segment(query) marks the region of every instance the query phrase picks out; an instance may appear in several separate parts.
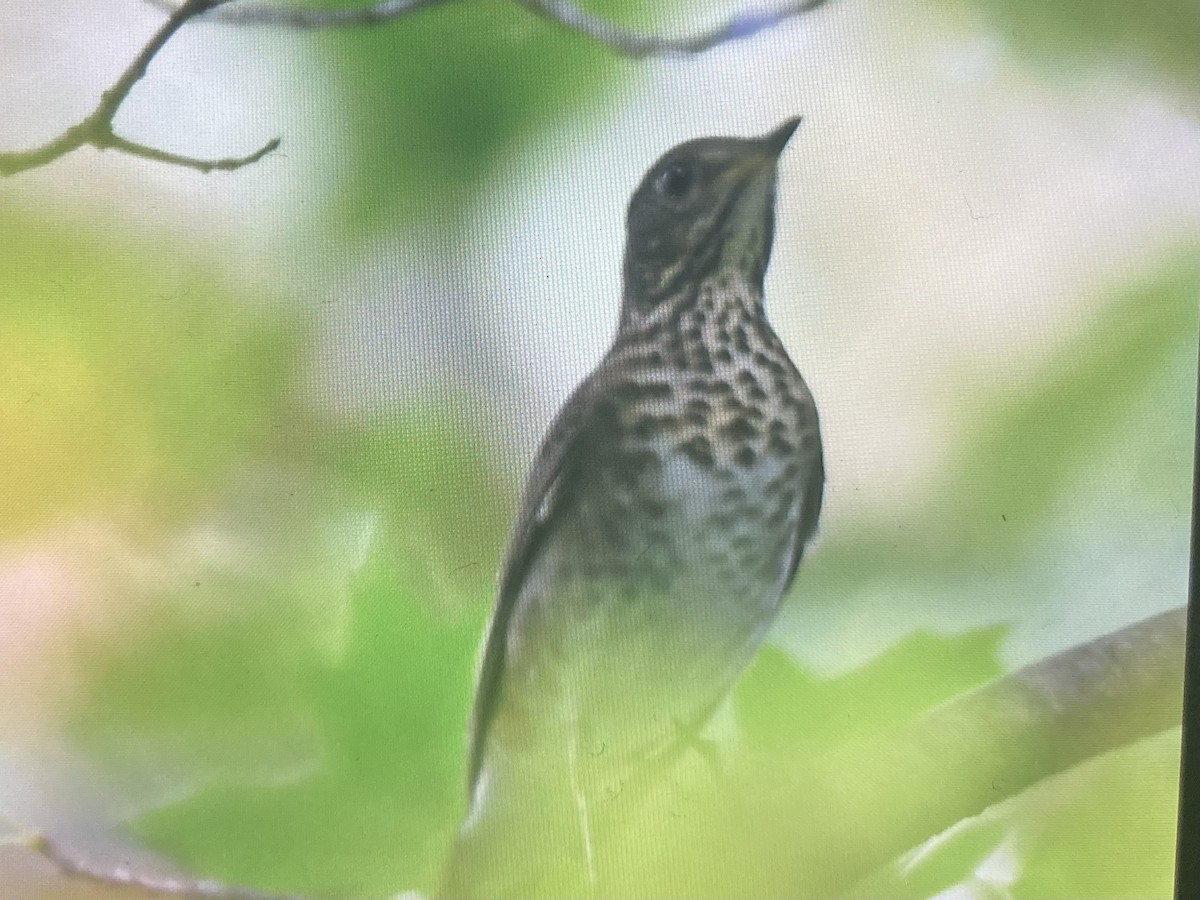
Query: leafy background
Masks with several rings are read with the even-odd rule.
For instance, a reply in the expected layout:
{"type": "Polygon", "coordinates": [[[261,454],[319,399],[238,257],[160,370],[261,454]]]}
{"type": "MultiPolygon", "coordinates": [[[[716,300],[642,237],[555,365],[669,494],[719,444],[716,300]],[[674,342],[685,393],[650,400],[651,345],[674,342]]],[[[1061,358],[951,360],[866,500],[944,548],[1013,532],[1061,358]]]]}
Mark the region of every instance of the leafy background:
{"type": "MultiPolygon", "coordinates": [[[[127,859],[310,896],[381,897],[432,886],[463,811],[464,732],[476,649],[526,461],[555,406],[603,348],[615,317],[623,202],[649,159],[676,141],[703,133],[761,131],[799,110],[807,121],[785,160],[769,310],[819,398],[831,466],[826,522],[771,643],[736,690],[731,712],[748,746],[798,766],[849,741],[879,740],[932,705],[1032,660],[1184,601],[1195,407],[1200,230],[1196,13],[1181,2],[1145,10],[1099,0],[1040,4],[1001,0],[907,2],[884,11],[850,0],[694,60],[626,61],[497,0],[445,5],[383,29],[310,35],[201,26],[187,29],[154,66],[119,123],[140,138],[189,153],[231,153],[279,130],[281,154],[236,174],[207,176],[89,152],[3,185],[0,201],[0,545],[0,808],[16,822],[45,827],[99,860],[127,859]]],[[[924,898],[1169,897],[1172,872],[1178,731],[1084,764],[953,829],[846,894],[924,898]]],[[[48,136],[86,111],[158,18],[132,0],[31,5],[0,2],[0,136],[14,150],[48,136]]],[[[676,27],[717,17],[718,6],[595,1],[591,8],[625,22],[676,27]]],[[[4,896],[86,896],[15,850],[0,858],[4,896]]]]}

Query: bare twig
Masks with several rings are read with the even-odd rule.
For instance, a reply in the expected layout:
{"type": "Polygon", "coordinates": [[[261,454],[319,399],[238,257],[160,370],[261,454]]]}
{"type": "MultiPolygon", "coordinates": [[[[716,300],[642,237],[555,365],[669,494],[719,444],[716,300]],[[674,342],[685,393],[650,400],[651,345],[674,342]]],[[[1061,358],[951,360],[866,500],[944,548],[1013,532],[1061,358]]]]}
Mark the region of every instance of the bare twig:
{"type": "Polygon", "coordinates": [[[740,11],[717,25],[684,35],[672,36],[641,33],[596,16],[566,0],[513,0],[518,4],[545,19],[607,46],[619,54],[633,58],[672,53],[698,54],[724,43],[752,37],[790,18],[795,17],[824,5],[827,0],[792,0],[768,9],[740,11]]]}
{"type": "Polygon", "coordinates": [[[187,21],[227,3],[231,0],[188,0],[175,10],[147,43],[110,89],[104,92],[98,105],[84,120],[41,147],[30,151],[0,154],[0,175],[9,175],[44,165],[88,144],[101,150],[112,149],[128,154],[207,172],[214,170],[233,170],[257,161],[278,147],[280,139],[274,139],[249,156],[212,160],[196,158],[167,152],[120,137],[112,131],[114,117],[132,89],[145,74],[150,63],[162,48],[187,21]]]}
{"type": "MultiPolygon", "coordinates": [[[[44,165],[87,145],[206,172],[237,169],[258,161],[279,147],[278,137],[247,156],[218,159],[203,159],[164,151],[115,135],[112,120],[136,83],[143,77],[153,58],[187,21],[211,13],[220,20],[244,24],[275,25],[309,29],[374,26],[387,23],[417,11],[448,3],[453,0],[383,0],[369,7],[322,9],[287,8],[266,4],[242,4],[235,8],[223,9],[231,0],[146,0],[171,14],[88,117],[38,149],[0,154],[0,175],[11,175],[44,165]]],[[[612,22],[585,10],[568,0],[510,0],[536,16],[604,46],[623,57],[638,58],[671,53],[696,54],[731,41],[748,38],[791,18],[820,7],[828,0],[788,0],[768,9],[742,11],[713,26],[689,34],[670,36],[640,32],[612,22]]]]}
{"type": "MultiPolygon", "coordinates": [[[[373,6],[329,9],[285,7],[263,3],[240,4],[238,8],[218,11],[205,18],[242,25],[282,26],[310,30],[344,27],[366,27],[385,24],[407,14],[447,3],[454,0],[382,0],[373,6]]],[[[180,5],[172,0],[145,0],[152,6],[170,12],[177,10],[180,5]]]]}
{"type": "MultiPolygon", "coordinates": [[[[823,5],[828,0],[786,0],[772,7],[738,12],[719,24],[688,34],[672,36],[640,32],[615,23],[589,12],[567,0],[510,0],[541,18],[600,44],[623,56],[637,58],[671,53],[696,54],[728,42],[751,37],[787,19],[801,15],[823,5]]],[[[284,8],[269,3],[245,4],[215,13],[213,18],[238,24],[277,25],[309,29],[344,27],[377,26],[416,11],[445,3],[452,0],[383,0],[375,5],[357,8],[311,9],[284,8]]],[[[178,5],[170,0],[147,0],[153,5],[171,11],[178,5]]]]}

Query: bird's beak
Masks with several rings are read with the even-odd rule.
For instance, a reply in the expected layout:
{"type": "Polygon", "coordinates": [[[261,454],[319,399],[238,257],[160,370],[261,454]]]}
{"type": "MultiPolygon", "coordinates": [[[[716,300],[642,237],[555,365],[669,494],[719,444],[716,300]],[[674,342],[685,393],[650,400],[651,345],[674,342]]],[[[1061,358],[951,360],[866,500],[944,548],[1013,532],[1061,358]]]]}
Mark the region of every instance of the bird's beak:
{"type": "Polygon", "coordinates": [[[739,145],[739,158],[722,173],[723,205],[728,211],[721,230],[724,244],[720,252],[723,264],[744,266],[744,259],[757,260],[761,270],[765,269],[770,250],[773,222],[778,158],[802,120],[796,116],[782,123],[778,128],[759,138],[746,140],[739,145]]]}
{"type": "Polygon", "coordinates": [[[758,141],[764,153],[772,159],[777,159],[802,121],[801,117],[791,117],[758,141]]]}
{"type": "Polygon", "coordinates": [[[725,177],[730,183],[741,184],[765,172],[772,172],[780,155],[801,122],[801,117],[794,117],[787,120],[777,128],[760,138],[747,141],[747,151],[742,159],[727,170],[725,177]]]}

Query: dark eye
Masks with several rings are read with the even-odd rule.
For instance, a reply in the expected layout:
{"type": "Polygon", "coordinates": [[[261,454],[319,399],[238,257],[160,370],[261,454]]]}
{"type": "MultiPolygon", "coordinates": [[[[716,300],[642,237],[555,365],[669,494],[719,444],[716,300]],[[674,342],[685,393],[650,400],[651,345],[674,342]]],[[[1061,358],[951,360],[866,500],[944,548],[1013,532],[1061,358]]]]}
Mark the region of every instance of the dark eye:
{"type": "Polygon", "coordinates": [[[678,201],[686,197],[694,186],[695,176],[692,168],[681,163],[675,163],[666,168],[657,178],[656,185],[659,192],[669,199],[678,201]]]}

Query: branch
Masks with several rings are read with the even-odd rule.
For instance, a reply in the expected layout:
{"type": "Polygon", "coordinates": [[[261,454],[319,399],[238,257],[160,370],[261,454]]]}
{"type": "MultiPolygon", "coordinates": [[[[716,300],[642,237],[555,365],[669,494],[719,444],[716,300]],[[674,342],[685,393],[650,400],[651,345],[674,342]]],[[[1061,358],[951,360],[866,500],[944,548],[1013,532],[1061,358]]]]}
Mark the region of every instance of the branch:
{"type": "Polygon", "coordinates": [[[685,35],[670,36],[641,33],[610,22],[576,6],[567,0],[513,0],[534,14],[604,45],[624,56],[638,58],[671,53],[698,54],[724,43],[752,37],[784,21],[822,6],[827,0],[793,0],[769,9],[740,11],[717,25],[685,35]]]}
{"type": "Polygon", "coordinates": [[[1183,716],[1182,698],[1186,610],[1179,607],[1062,652],[945,703],[919,719],[880,753],[879,747],[838,764],[841,772],[869,771],[877,775],[868,782],[847,779],[815,796],[838,797],[839,809],[870,813],[871,820],[854,822],[840,832],[840,856],[817,856],[805,851],[809,881],[815,873],[844,885],[957,823],[1095,757],[1180,726],[1183,716]],[[892,827],[870,827],[885,822],[892,827]]]}
{"type": "MultiPolygon", "coordinates": [[[[337,9],[326,9],[282,7],[271,4],[241,4],[235,9],[220,10],[205,18],[241,25],[281,26],[309,30],[343,27],[368,27],[384,24],[410,13],[451,2],[453,0],[382,0],[374,6],[337,9]]],[[[172,0],[145,0],[150,5],[168,12],[175,12],[181,6],[172,0]]]]}
{"type": "Polygon", "coordinates": [[[112,149],[131,155],[195,169],[205,173],[215,170],[233,170],[257,161],[278,147],[280,139],[274,139],[249,156],[212,160],[202,159],[171,153],[128,140],[114,133],[112,121],[132,89],[145,74],[152,60],[163,47],[187,21],[227,3],[231,0],[185,0],[171,15],[147,43],[110,89],[104,92],[96,109],[82,121],[40,148],[24,152],[0,153],[0,175],[9,175],[45,165],[85,145],[89,145],[101,150],[112,149]]]}
{"type": "MultiPolygon", "coordinates": [[[[1182,698],[1186,611],[1180,607],[1064,651],[942,704],[885,741],[847,748],[794,778],[752,759],[734,774],[728,801],[715,804],[686,834],[697,839],[685,844],[676,833],[669,846],[686,846],[685,859],[672,861],[671,872],[686,879],[695,871],[698,883],[663,891],[674,896],[754,896],[746,884],[747,873],[766,873],[757,896],[831,897],[947,828],[1095,757],[1180,726],[1183,717],[1182,698]],[[733,872],[717,863],[738,858],[733,872]]],[[[643,861],[611,895],[647,878],[656,885],[655,861],[633,853],[630,858],[643,861]]]]}
{"type": "MultiPolygon", "coordinates": [[[[232,0],[186,0],[181,5],[170,0],[146,0],[171,14],[88,117],[37,149],[21,152],[0,153],[0,175],[10,175],[45,165],[87,144],[101,150],[112,149],[130,155],[202,171],[233,170],[254,163],[278,148],[280,141],[277,137],[247,156],[218,159],[204,159],[171,153],[115,135],[112,120],[157,53],[187,21],[212,12],[220,20],[244,24],[277,25],[308,29],[381,25],[414,12],[447,3],[452,0],[383,0],[373,6],[324,10],[283,8],[272,5],[241,5],[234,9],[220,9],[232,0]]],[[[638,58],[671,53],[696,54],[731,41],[749,38],[783,21],[822,6],[828,0],[787,0],[770,9],[738,12],[718,25],[680,36],[667,36],[640,32],[605,20],[565,0],[510,0],[536,16],[600,44],[625,57],[638,58]]]]}
{"type": "MultiPolygon", "coordinates": [[[[687,34],[671,36],[640,32],[614,23],[591,13],[567,0],[510,0],[536,16],[602,45],[623,57],[638,58],[672,53],[698,54],[725,43],[755,36],[787,19],[799,16],[825,4],[828,0],[787,0],[767,9],[739,11],[717,25],[687,34]]],[[[331,9],[304,9],[284,8],[269,4],[242,5],[215,13],[213,17],[221,21],[241,24],[286,26],[307,29],[377,26],[419,10],[447,3],[451,0],[383,0],[370,7],[331,9]]],[[[160,9],[173,10],[178,6],[171,0],[146,0],[160,9]]]]}
{"type": "Polygon", "coordinates": [[[444,900],[529,896],[586,895],[596,898],[833,897],[947,828],[1080,763],[1180,724],[1185,611],[1179,608],[1056,655],[949,701],[889,735],[838,747],[817,758],[794,751],[736,755],[716,780],[699,765],[667,775],[651,771],[610,782],[619,788],[589,804],[588,867],[583,868],[570,798],[550,787],[524,802],[527,781],[514,769],[504,783],[520,782],[515,794],[502,796],[503,808],[483,808],[459,837],[440,896],[444,900]]]}

